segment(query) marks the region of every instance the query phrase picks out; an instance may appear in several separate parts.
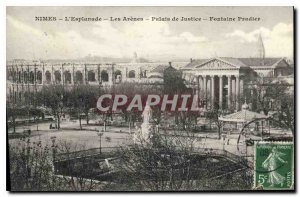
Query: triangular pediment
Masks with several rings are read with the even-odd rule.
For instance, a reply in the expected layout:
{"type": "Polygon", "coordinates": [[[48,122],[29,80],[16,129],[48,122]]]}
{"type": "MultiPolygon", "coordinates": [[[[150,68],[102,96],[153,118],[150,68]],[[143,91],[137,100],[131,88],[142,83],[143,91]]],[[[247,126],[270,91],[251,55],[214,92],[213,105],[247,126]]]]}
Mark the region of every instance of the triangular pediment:
{"type": "Polygon", "coordinates": [[[226,69],[239,68],[239,66],[237,66],[228,62],[222,60],[217,58],[213,59],[212,59],[202,64],[195,67],[195,69],[226,69]]]}

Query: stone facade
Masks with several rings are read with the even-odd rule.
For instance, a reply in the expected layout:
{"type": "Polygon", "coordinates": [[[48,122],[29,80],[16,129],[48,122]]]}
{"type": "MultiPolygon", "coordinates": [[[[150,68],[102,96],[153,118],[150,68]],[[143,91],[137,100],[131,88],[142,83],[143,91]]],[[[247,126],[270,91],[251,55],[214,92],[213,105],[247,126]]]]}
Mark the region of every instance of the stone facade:
{"type": "MultiPolygon", "coordinates": [[[[86,84],[104,87],[126,82],[130,82],[147,84],[157,82],[162,82],[161,77],[152,77],[156,74],[151,72],[154,69],[161,66],[169,65],[169,62],[145,63],[138,63],[134,62],[128,63],[116,63],[118,64],[110,63],[76,63],[48,62],[41,62],[35,61],[31,62],[25,61],[13,61],[11,62],[7,62],[7,96],[9,100],[12,96],[15,100],[22,99],[25,94],[29,94],[40,90],[44,85],[55,84],[60,84],[67,88],[71,88],[75,85],[80,84],[86,84]]],[[[173,65],[177,67],[181,67],[187,64],[187,62],[174,62],[173,65]]]]}
{"type": "Polygon", "coordinates": [[[217,104],[219,109],[230,109],[239,110],[241,106],[240,107],[241,100],[245,100],[243,96],[245,87],[249,84],[250,81],[254,81],[258,78],[276,78],[280,76],[288,76],[293,73],[293,69],[283,58],[267,58],[264,60],[257,58],[211,58],[213,59],[197,60],[192,60],[189,64],[182,68],[183,76],[189,85],[204,103],[204,108],[209,109],[214,108],[217,104]]]}

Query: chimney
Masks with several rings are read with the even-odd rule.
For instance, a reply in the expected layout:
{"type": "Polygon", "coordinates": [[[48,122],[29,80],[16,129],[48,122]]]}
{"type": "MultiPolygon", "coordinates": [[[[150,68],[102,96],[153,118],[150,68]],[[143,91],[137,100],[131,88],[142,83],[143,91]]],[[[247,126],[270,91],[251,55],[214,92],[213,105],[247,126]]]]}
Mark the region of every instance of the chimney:
{"type": "Polygon", "coordinates": [[[170,64],[173,62],[169,62],[169,66],[173,66],[170,64]]]}
{"type": "Polygon", "coordinates": [[[194,62],[193,61],[192,57],[191,59],[190,57],[190,63],[194,62]]]}

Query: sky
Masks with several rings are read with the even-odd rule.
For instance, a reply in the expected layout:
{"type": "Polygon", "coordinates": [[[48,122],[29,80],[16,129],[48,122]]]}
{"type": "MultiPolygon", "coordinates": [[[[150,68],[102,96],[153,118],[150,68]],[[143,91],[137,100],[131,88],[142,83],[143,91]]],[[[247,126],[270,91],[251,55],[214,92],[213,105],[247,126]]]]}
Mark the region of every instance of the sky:
{"type": "Polygon", "coordinates": [[[293,58],[293,7],[287,7],[7,7],[6,30],[7,59],[72,59],[81,58],[89,55],[94,56],[122,58],[131,58],[136,51],[138,56],[151,60],[194,59],[217,57],[258,57],[258,35],[261,34],[264,44],[266,57],[282,57],[293,58]],[[148,20],[132,22],[126,21],[68,22],[63,20],[51,21],[36,21],[35,16],[51,16],[63,19],[67,17],[100,17],[104,18],[115,17],[139,17],[150,19],[154,17],[193,17],[202,18],[201,21],[184,22],[180,21],[154,21],[148,20]],[[209,21],[210,17],[255,17],[261,19],[257,21],[236,21],[232,22],[224,21],[209,21]]]}

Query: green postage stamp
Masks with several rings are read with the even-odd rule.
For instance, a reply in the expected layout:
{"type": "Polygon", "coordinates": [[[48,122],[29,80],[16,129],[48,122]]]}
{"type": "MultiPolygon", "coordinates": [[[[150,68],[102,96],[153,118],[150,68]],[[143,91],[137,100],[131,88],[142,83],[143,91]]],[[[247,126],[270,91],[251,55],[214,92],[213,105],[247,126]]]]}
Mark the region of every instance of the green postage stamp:
{"type": "Polygon", "coordinates": [[[254,185],[254,189],[273,190],[286,190],[293,189],[294,185],[294,146],[293,142],[259,142],[255,144],[255,160],[254,185]]]}

